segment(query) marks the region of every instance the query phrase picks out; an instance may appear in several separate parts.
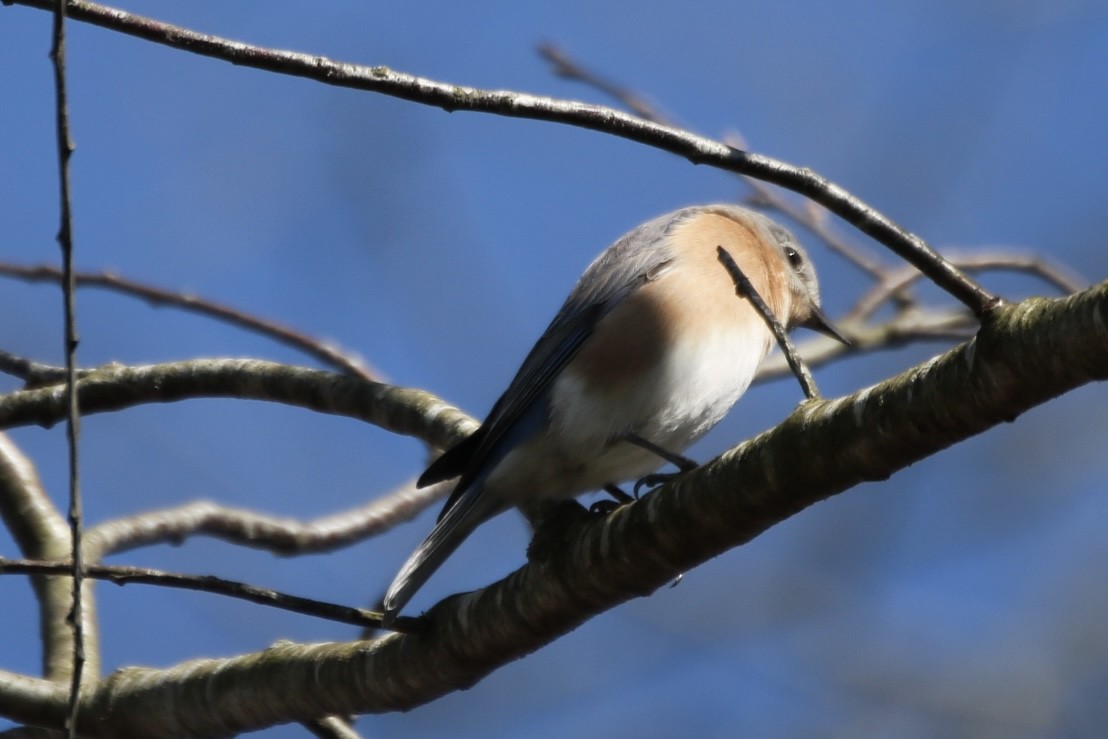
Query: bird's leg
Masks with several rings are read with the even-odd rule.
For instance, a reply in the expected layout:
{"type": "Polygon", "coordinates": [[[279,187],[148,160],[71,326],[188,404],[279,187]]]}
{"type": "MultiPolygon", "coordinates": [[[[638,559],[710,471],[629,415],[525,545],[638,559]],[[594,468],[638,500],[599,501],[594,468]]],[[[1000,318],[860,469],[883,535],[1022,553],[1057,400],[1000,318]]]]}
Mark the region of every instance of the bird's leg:
{"type": "Polygon", "coordinates": [[[685,456],[672,452],[632,432],[628,432],[623,438],[627,441],[646,450],[677,467],[679,471],[675,473],[653,473],[645,476],[636,482],[633,489],[633,494],[637,498],[642,487],[650,488],[664,483],[680,474],[696,469],[699,464],[685,456]]]}
{"type": "Polygon", "coordinates": [[[646,439],[633,432],[628,432],[623,439],[652,453],[677,467],[682,472],[688,472],[700,466],[698,463],[685,456],[672,452],[646,439]]]}
{"type": "Polygon", "coordinates": [[[616,485],[612,484],[603,485],[603,490],[609,494],[613,498],[613,502],[622,505],[632,502],[636,499],[624,491],[616,485]]]}

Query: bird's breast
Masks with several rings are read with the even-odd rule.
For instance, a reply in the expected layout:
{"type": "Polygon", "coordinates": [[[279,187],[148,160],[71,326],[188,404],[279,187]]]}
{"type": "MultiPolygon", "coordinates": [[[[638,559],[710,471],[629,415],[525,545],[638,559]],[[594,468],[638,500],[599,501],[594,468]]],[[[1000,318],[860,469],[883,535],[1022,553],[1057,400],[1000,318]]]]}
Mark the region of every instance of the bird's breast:
{"type": "Polygon", "coordinates": [[[572,362],[555,382],[551,398],[551,424],[555,433],[569,446],[589,448],[632,432],[674,451],[680,451],[704,434],[722,418],[748,387],[769,346],[769,330],[758,326],[721,327],[701,334],[676,337],[653,364],[631,368],[619,382],[597,383],[581,375],[572,362]]]}

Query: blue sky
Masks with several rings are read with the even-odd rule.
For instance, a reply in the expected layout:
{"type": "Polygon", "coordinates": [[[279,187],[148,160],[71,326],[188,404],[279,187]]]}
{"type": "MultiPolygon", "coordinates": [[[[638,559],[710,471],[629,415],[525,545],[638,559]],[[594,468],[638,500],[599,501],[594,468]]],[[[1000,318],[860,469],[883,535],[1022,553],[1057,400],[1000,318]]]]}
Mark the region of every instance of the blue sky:
{"type": "MultiPolygon", "coordinates": [[[[76,263],[216,299],[341,343],[400,384],[424,387],[480,417],[494,401],[585,265],[608,243],[636,223],[684,204],[740,199],[747,192],[735,178],[623,140],[550,124],[442,110],[232,66],[73,22],[69,27],[76,263]]],[[[1078,735],[1104,725],[1108,654],[1106,395],[1099,386],[1085,388],[896,475],[829,500],[687,575],[681,585],[616,609],[472,688],[406,714],[362,719],[365,735],[541,736],[640,736],[1078,735]]],[[[534,50],[538,42],[555,42],[588,66],[639,90],[688,127],[713,136],[741,130],[753,150],[814,168],[943,249],[1005,248],[1048,255],[1093,282],[1108,274],[1104,173],[1108,168],[1108,3],[1088,1],[837,3],[471,3],[237,2],[133,2],[122,7],[209,33],[472,85],[608,103],[591,90],[554,77],[534,50]]],[[[359,423],[264,404],[209,400],[87,418],[82,445],[86,514],[91,522],[202,498],[303,518],[340,511],[388,490],[421,469],[421,446],[359,423]]],[[[4,6],[0,21],[0,259],[22,263],[57,262],[56,173],[47,13],[4,6]]],[[[107,668],[253,651],[282,638],[305,641],[350,638],[351,629],[206,596],[137,587],[99,589],[107,668]],[[168,639],[164,613],[183,625],[168,639]]],[[[287,560],[206,540],[133,552],[112,561],[237,578],[307,596],[361,604],[377,596],[431,523],[430,511],[416,522],[340,553],[287,560]]],[[[111,294],[84,290],[78,300],[82,364],[143,363],[204,356],[251,356],[307,364],[308,358],[241,331],[111,294]]],[[[482,528],[412,603],[416,609],[503,575],[523,562],[526,533],[518,518],[506,515],[482,528]]],[[[60,297],[54,288],[0,281],[0,348],[42,361],[61,362],[60,297]]],[[[758,385],[692,454],[702,460],[782,419],[801,396],[795,382],[758,385]]],[[[36,629],[27,583],[0,577],[0,668],[35,672],[39,654],[36,629]]],[[[924,360],[944,347],[934,344],[850,360],[816,371],[825,395],[847,393],[924,360]]],[[[65,493],[64,433],[60,428],[13,431],[59,504],[65,493]]],[[[865,286],[860,276],[798,228],[819,267],[829,313],[844,313],[865,286]]],[[[986,275],[984,283],[1012,298],[1050,291],[1029,279],[986,275]]],[[[303,736],[297,727],[277,727],[260,736],[303,736]]],[[[16,553],[8,534],[0,534],[0,553],[16,553]]]]}

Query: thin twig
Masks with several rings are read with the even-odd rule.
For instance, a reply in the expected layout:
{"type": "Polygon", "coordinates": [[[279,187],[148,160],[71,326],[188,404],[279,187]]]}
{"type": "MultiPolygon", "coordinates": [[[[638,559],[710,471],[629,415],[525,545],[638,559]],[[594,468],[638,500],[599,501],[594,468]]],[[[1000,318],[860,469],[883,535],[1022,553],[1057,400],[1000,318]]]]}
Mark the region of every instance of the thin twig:
{"type": "MultiPolygon", "coordinates": [[[[510,91],[482,89],[438,81],[395,71],[385,66],[369,67],[335,61],[318,55],[271,49],[217,37],[83,0],[70,0],[70,17],[165,45],[244,66],[312,79],[326,84],[369,91],[451,111],[469,111],[566,124],[628,139],[684,157],[691,162],[749,175],[786,187],[817,202],[883,244],[925,273],[934,282],[981,317],[993,310],[1003,302],[945,260],[920,237],[904,229],[849,191],[808,169],[791,165],[767,156],[738,149],[679,128],[658,124],[613,108],[510,91]]],[[[21,5],[44,7],[48,0],[10,0],[21,5]]]]}
{"type": "MultiPolygon", "coordinates": [[[[820,336],[802,342],[796,349],[809,368],[818,367],[841,357],[848,352],[852,357],[865,353],[898,348],[911,343],[965,341],[972,337],[980,327],[977,319],[959,306],[953,309],[910,309],[899,313],[892,320],[876,326],[867,326],[858,322],[838,325],[847,329],[852,341],[849,347],[831,338],[820,336]]],[[[753,382],[757,383],[791,375],[792,371],[785,356],[776,354],[767,358],[759,368],[753,382]]]]}
{"type": "Polygon", "coordinates": [[[786,331],[727,250],[721,246],[717,246],[717,256],[734,282],[738,296],[749,300],[770,328],[783,352],[807,399],[818,399],[820,395],[810,371],[799,357],[786,331]]]}
{"type": "MultiPolygon", "coordinates": [[[[381,627],[381,616],[379,612],[291,595],[241,582],[210,576],[189,575],[148,568],[112,565],[88,564],[83,572],[87,578],[109,581],[118,585],[138,583],[217,594],[279,609],[352,625],[381,627]]],[[[63,561],[42,561],[0,558],[0,574],[70,575],[72,563],[63,561]]],[[[417,631],[419,619],[400,617],[394,623],[394,631],[417,631]]]]}
{"type": "Polygon", "coordinates": [[[539,54],[552,64],[555,74],[565,79],[585,83],[613,99],[643,119],[664,124],[673,122],[671,118],[661,113],[656,106],[648,101],[643,95],[583,67],[558,47],[550,43],[542,43],[536,48],[539,54]]]}
{"type": "MultiPolygon", "coordinates": [[[[338,370],[370,380],[382,380],[381,375],[362,360],[332,345],[274,321],[260,318],[235,308],[195,295],[167,290],[125,278],[111,272],[76,272],[74,276],[77,286],[99,287],[140,298],[154,305],[170,305],[205,315],[266,336],[305,352],[325,364],[338,370]]],[[[6,275],[31,282],[38,281],[58,282],[61,278],[60,272],[50,265],[24,266],[0,262],[0,275],[6,275]]]]}
{"type": "Polygon", "coordinates": [[[69,502],[68,517],[71,535],[72,609],[70,617],[74,635],[73,659],[67,727],[68,735],[73,739],[77,736],[77,718],[85,658],[83,625],[82,582],[83,570],[81,550],[82,509],[79,480],[78,442],[80,434],[78,399],[76,391],[76,353],[78,342],[76,322],[71,195],[69,164],[74,148],[69,127],[66,76],[66,58],[65,27],[67,0],[56,0],[54,5],[53,41],[50,55],[53,61],[56,98],[56,131],[59,173],[60,201],[60,225],[57,237],[62,253],[62,280],[64,311],[64,349],[66,372],[66,431],[69,471],[69,502]]]}
{"type": "MultiPolygon", "coordinates": [[[[946,258],[962,270],[972,273],[987,271],[1012,271],[1030,274],[1057,288],[1064,294],[1074,293],[1087,287],[1088,283],[1062,266],[1039,256],[1019,254],[1012,250],[994,248],[990,251],[970,254],[957,254],[945,252],[946,258]]],[[[904,267],[893,271],[887,272],[873,288],[860,298],[844,320],[861,320],[869,317],[891,296],[924,276],[913,267],[904,267]]]]}

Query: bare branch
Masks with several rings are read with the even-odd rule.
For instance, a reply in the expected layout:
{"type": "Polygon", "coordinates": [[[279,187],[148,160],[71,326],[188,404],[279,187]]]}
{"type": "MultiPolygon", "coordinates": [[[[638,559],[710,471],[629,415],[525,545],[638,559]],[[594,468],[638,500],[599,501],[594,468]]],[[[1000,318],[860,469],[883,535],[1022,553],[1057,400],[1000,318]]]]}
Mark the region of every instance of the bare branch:
{"type": "Polygon", "coordinates": [[[276,517],[249,510],[234,508],[207,501],[197,501],[178,507],[152,511],[101,523],[85,532],[86,559],[91,562],[98,561],[104,556],[158,543],[179,542],[191,536],[206,535],[241,545],[287,555],[328,551],[353,544],[392,528],[418,514],[429,505],[449,494],[453,484],[443,483],[420,489],[411,481],[395,491],[357,508],[308,521],[276,517]]]}
{"type": "MultiPolygon", "coordinates": [[[[0,516],[25,557],[36,559],[66,559],[71,551],[69,526],[43,488],[34,464],[25,456],[6,434],[0,433],[0,516]]],[[[39,626],[43,649],[43,674],[50,680],[63,681],[72,676],[73,631],[69,622],[72,598],[70,578],[36,576],[31,579],[39,610],[39,626]]],[[[82,597],[84,606],[82,631],[86,647],[86,667],[88,674],[94,675],[99,673],[98,628],[92,588],[86,585],[82,597]]]]}
{"type": "MultiPolygon", "coordinates": [[[[847,354],[855,356],[863,353],[897,348],[907,344],[925,341],[963,341],[972,337],[979,328],[978,321],[963,309],[945,310],[906,309],[892,320],[877,326],[867,326],[859,322],[839,323],[852,339],[849,347],[827,337],[816,337],[800,344],[797,350],[807,364],[814,367],[826,364],[847,354]]],[[[774,354],[765,360],[755,376],[755,382],[766,381],[788,375],[792,372],[783,354],[774,354]]]]}
{"type": "Polygon", "coordinates": [[[12,441],[8,435],[0,433],[0,516],[24,555],[30,558],[48,558],[68,549],[69,535],[68,525],[43,488],[35,466],[12,441]]]}
{"type": "MultiPolygon", "coordinates": [[[[380,374],[361,359],[328,342],[322,341],[274,321],[260,318],[231,307],[196,295],[170,291],[125,278],[110,272],[75,272],[74,278],[78,287],[99,287],[140,298],[153,305],[169,305],[211,317],[265,336],[302,351],[334,369],[370,380],[381,380],[380,374]]],[[[60,271],[50,265],[24,266],[0,262],[0,274],[31,282],[43,281],[58,282],[61,278],[60,271]]]]}
{"type": "Polygon", "coordinates": [[[73,261],[73,235],[69,162],[74,151],[70,130],[66,78],[66,47],[65,26],[68,0],[54,0],[54,21],[50,56],[53,61],[55,89],[56,136],[59,172],[60,208],[60,228],[57,236],[62,258],[60,277],[63,292],[66,419],[66,434],[68,455],[69,495],[68,517],[71,539],[72,600],[70,623],[73,631],[72,670],[68,717],[66,727],[70,739],[77,737],[77,717],[86,659],[84,629],[81,540],[83,522],[78,445],[80,434],[80,415],[75,387],[77,380],[76,353],[78,342],[73,261]]]}
{"type": "Polygon", "coordinates": [[[68,718],[68,690],[66,685],[51,680],[31,678],[17,673],[0,670],[0,703],[4,708],[4,716],[8,718],[37,726],[63,728],[68,718]]]}
{"type": "Polygon", "coordinates": [[[82,711],[84,731],[99,736],[225,733],[320,716],[407,709],[471,684],[498,667],[544,645],[598,613],[666,584],[674,575],[744,543],[806,507],[864,481],[880,479],[942,449],[1010,419],[1070,389],[1108,376],[1108,281],[1075,296],[1055,300],[1033,299],[997,310],[974,339],[891,379],[838,400],[804,402],[783,423],[606,517],[587,517],[551,534],[561,542],[504,579],[480,591],[449,597],[425,615],[421,633],[346,644],[279,644],[261,653],[218,660],[196,660],[167,669],[126,668],[103,680],[82,711]],[[801,451],[806,464],[795,464],[801,451]]]}
{"type": "MultiPolygon", "coordinates": [[[[1087,282],[1064,267],[1039,256],[1023,254],[1012,248],[994,249],[970,254],[946,253],[946,258],[966,272],[997,271],[1012,271],[1026,273],[1037,277],[1067,294],[1076,292],[1087,287],[1087,282]]],[[[890,297],[924,276],[918,271],[910,266],[885,273],[872,289],[862,297],[848,315],[846,320],[856,320],[868,318],[890,297]]]]}
{"type": "MultiPolygon", "coordinates": [[[[66,382],[66,368],[40,363],[0,350],[0,371],[24,380],[27,387],[35,387],[45,385],[62,383],[66,382]]],[[[78,377],[82,377],[88,374],[88,370],[78,370],[78,377]]]]}
{"type": "MultiPolygon", "coordinates": [[[[440,449],[460,441],[477,426],[475,421],[429,392],[379,383],[335,373],[259,360],[233,359],[204,359],[143,366],[106,365],[91,372],[76,383],[84,414],[114,411],[141,404],[172,402],[199,397],[218,397],[272,401],[325,413],[357,418],[398,434],[416,437],[440,449]]],[[[48,427],[64,417],[64,388],[57,385],[0,395],[0,429],[36,424],[48,427]]]]}
{"type": "MultiPolygon", "coordinates": [[[[117,585],[136,584],[152,584],[164,587],[212,593],[292,612],[357,626],[380,626],[381,614],[377,612],[295,596],[241,582],[209,576],[187,575],[148,568],[95,564],[87,564],[83,573],[90,578],[109,581],[117,585]]],[[[65,561],[46,561],[16,560],[0,557],[0,576],[13,574],[66,575],[71,573],[72,563],[65,561]]],[[[395,624],[395,631],[407,631],[418,629],[417,619],[398,618],[395,624]]]]}
{"type": "MultiPolygon", "coordinates": [[[[863,271],[877,278],[885,270],[876,260],[863,252],[860,247],[846,241],[829,227],[826,218],[819,214],[827,212],[803,207],[782,196],[778,190],[749,175],[739,175],[753,192],[748,200],[751,204],[777,210],[806,227],[818,236],[833,250],[863,271]]],[[[668,126],[682,125],[647,101],[643,95],[608,79],[576,62],[563,50],[548,42],[538,47],[539,54],[552,64],[555,74],[563,78],[579,82],[600,91],[645,120],[668,126]]],[[[737,132],[727,133],[723,140],[731,147],[742,150],[747,148],[747,142],[737,132]]]]}
{"type": "Polygon", "coordinates": [[[800,384],[806,398],[810,400],[820,397],[815,381],[807,367],[800,359],[786,331],[777,319],[729,253],[721,245],[717,249],[719,259],[735,284],[737,296],[749,300],[770,329],[779,345],[788,365],[800,384]]]}
{"type": "MultiPolygon", "coordinates": [[[[201,33],[83,0],[70,0],[70,17],[155,42],[243,66],[312,79],[326,84],[369,91],[453,111],[473,111],[520,118],[555,122],[592,130],[645,144],[684,157],[689,161],[759,178],[807,196],[897,253],[980,317],[1002,302],[940,256],[922,238],[907,231],[848,191],[806,168],[797,167],[766,156],[736,149],[723,143],[673,127],[655,123],[613,108],[510,91],[493,91],[437,81],[395,71],[385,66],[368,67],[331,60],[321,56],[266,48],[201,33]]],[[[43,8],[47,0],[12,0],[17,4],[43,8]]]]}
{"type": "Polygon", "coordinates": [[[565,79],[584,83],[608,96],[638,116],[646,120],[667,125],[676,123],[672,117],[664,114],[641,94],[585,68],[573,59],[564,51],[552,43],[542,43],[537,48],[538,53],[552,65],[555,74],[565,79]]]}

